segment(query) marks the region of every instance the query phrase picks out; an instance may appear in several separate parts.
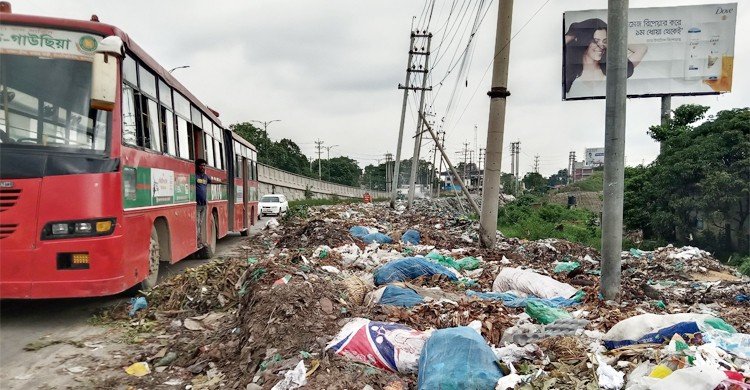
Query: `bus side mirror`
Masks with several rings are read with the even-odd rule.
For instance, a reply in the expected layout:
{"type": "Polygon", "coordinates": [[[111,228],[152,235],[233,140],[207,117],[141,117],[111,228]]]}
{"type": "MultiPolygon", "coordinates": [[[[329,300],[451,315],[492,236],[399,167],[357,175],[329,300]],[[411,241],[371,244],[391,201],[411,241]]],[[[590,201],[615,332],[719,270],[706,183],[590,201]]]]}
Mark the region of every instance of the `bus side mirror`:
{"type": "Polygon", "coordinates": [[[118,80],[117,74],[118,68],[118,59],[123,56],[123,42],[118,36],[110,36],[103,39],[99,44],[93,59],[92,72],[91,101],[91,108],[106,111],[112,111],[115,105],[118,80]]]}

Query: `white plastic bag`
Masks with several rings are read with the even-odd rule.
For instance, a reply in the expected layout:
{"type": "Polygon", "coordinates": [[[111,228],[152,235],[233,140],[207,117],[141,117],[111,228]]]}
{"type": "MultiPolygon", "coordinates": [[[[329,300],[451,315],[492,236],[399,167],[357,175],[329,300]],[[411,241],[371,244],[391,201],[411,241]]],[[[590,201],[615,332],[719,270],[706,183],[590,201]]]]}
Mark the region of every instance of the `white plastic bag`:
{"type": "Polygon", "coordinates": [[[493,291],[497,292],[518,291],[541,298],[554,298],[556,297],[569,298],[576,294],[579,290],[568,284],[560,282],[550,277],[539,274],[531,270],[525,270],[518,268],[513,268],[507,267],[501,269],[496,278],[493,284],[493,291]]]}

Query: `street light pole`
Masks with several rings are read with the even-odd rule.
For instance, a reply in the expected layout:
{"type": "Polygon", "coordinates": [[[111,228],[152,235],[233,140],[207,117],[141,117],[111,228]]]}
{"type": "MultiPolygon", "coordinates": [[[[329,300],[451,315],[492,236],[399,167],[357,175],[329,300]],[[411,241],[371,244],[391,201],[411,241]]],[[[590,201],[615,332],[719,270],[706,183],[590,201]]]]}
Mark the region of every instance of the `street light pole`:
{"type": "Polygon", "coordinates": [[[185,65],[181,66],[175,67],[171,69],[168,71],[170,74],[175,70],[179,69],[188,68],[191,66],[189,65],[185,65]]]}
{"type": "Polygon", "coordinates": [[[250,120],[250,122],[253,122],[258,123],[263,125],[264,133],[265,131],[267,135],[267,126],[272,123],[275,122],[279,122],[282,120],[274,119],[275,120],[266,121],[254,120],[250,120]]]}
{"type": "Polygon", "coordinates": [[[336,147],[340,145],[332,145],[330,146],[324,146],[324,147],[327,151],[327,158],[328,172],[329,176],[328,179],[330,180],[331,175],[330,174],[330,149],[336,147]]]}

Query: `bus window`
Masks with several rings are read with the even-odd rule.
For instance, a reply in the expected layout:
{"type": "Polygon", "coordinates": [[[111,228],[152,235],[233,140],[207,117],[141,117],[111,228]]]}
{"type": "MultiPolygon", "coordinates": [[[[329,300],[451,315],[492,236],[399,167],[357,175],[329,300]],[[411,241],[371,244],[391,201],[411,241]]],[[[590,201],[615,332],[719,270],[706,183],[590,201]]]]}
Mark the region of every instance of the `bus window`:
{"type": "Polygon", "coordinates": [[[205,149],[205,153],[204,157],[207,161],[208,165],[213,167],[215,166],[214,161],[213,140],[209,134],[205,133],[204,134],[205,144],[204,142],[205,149]]]}
{"type": "Polygon", "coordinates": [[[161,136],[159,126],[157,103],[145,96],[141,95],[142,126],[143,132],[143,141],[138,144],[156,151],[161,151],[162,147],[161,136]]]}
{"type": "Polygon", "coordinates": [[[136,64],[135,60],[133,58],[126,55],[123,61],[122,68],[123,78],[129,83],[134,86],[138,85],[137,77],[136,64]]]}
{"type": "Polygon", "coordinates": [[[214,139],[214,143],[215,163],[216,163],[215,167],[219,169],[223,169],[223,150],[222,145],[219,141],[219,140],[214,139]]]}
{"type": "Polygon", "coordinates": [[[136,145],[137,143],[137,138],[136,113],[134,92],[132,88],[124,84],[122,91],[122,139],[125,144],[136,145]]]}
{"type": "Polygon", "coordinates": [[[157,98],[156,89],[156,79],[154,75],[149,71],[139,64],[138,68],[139,80],[139,86],[140,92],[148,95],[153,98],[157,98]]]}
{"type": "Polygon", "coordinates": [[[166,146],[165,151],[169,154],[175,156],[177,155],[176,150],[175,139],[174,116],[172,112],[162,106],[161,111],[161,117],[162,119],[161,128],[164,134],[164,138],[166,141],[166,146]]]}
{"type": "Polygon", "coordinates": [[[185,97],[178,93],[179,92],[173,91],[174,109],[176,113],[184,118],[188,118],[188,121],[191,116],[191,110],[189,101],[185,97]]]}
{"type": "Polygon", "coordinates": [[[162,80],[158,80],[159,90],[159,99],[160,103],[171,109],[173,108],[172,103],[172,89],[162,80]]]}
{"type": "Polygon", "coordinates": [[[192,145],[192,140],[189,133],[187,121],[181,117],[178,116],[177,119],[178,143],[179,147],[179,157],[186,159],[193,160],[192,145]]]}
{"type": "Polygon", "coordinates": [[[195,106],[191,105],[191,113],[190,117],[193,124],[200,128],[203,128],[202,121],[202,116],[200,110],[195,106]]]}

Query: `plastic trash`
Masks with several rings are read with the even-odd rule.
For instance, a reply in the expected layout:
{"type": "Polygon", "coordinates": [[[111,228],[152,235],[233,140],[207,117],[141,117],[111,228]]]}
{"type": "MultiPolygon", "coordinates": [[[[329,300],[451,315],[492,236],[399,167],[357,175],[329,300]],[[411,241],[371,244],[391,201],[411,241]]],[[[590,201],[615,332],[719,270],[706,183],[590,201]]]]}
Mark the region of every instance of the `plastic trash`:
{"type": "Polygon", "coordinates": [[[364,318],[353,318],[341,329],[337,335],[326,347],[339,355],[388,371],[406,373],[413,373],[417,371],[420,354],[421,354],[426,340],[430,337],[431,332],[422,332],[414,330],[404,325],[394,323],[371,321],[364,318]]]}
{"type": "Polygon", "coordinates": [[[292,277],[292,275],[285,275],[285,276],[275,281],[272,285],[273,286],[285,285],[288,284],[292,277]]]}
{"type": "Polygon", "coordinates": [[[750,361],[750,334],[736,333],[732,333],[719,329],[707,328],[702,329],[703,342],[715,344],[719,348],[731,354],[750,361]]]}
{"type": "Polygon", "coordinates": [[[618,371],[614,368],[606,363],[600,356],[597,356],[597,360],[599,365],[596,371],[598,379],[599,387],[601,389],[619,390],[624,386],[624,373],[618,371]]]}
{"type": "Polygon", "coordinates": [[[321,266],[321,269],[329,273],[335,274],[339,274],[341,272],[338,268],[334,266],[330,266],[326,265],[327,266],[321,266]]]}
{"type": "Polygon", "coordinates": [[[355,237],[360,238],[370,233],[369,229],[367,227],[361,226],[353,226],[353,227],[349,229],[350,234],[355,237]]]}
{"type": "Polygon", "coordinates": [[[419,231],[412,229],[408,229],[410,230],[405,231],[401,238],[402,242],[407,244],[416,245],[420,244],[421,240],[421,236],[419,231]]]}
{"type": "Polygon", "coordinates": [[[700,326],[711,327],[706,320],[718,326],[727,325],[724,321],[717,322],[715,317],[705,314],[685,313],[658,315],[649,313],[636,316],[623,320],[614,325],[605,335],[603,339],[606,348],[613,349],[635,344],[652,343],[662,343],[670,339],[676,334],[684,336],[701,332],[700,326]]]}
{"type": "Polygon", "coordinates": [[[392,285],[388,285],[370,293],[368,297],[369,301],[373,303],[378,303],[382,305],[390,305],[402,307],[411,307],[421,303],[425,300],[419,294],[410,288],[392,285]]]}
{"type": "Polygon", "coordinates": [[[561,262],[556,265],[554,269],[555,274],[556,273],[569,272],[579,268],[581,263],[574,261],[570,262],[561,262]]]}
{"type": "Polygon", "coordinates": [[[541,275],[533,271],[507,267],[501,269],[496,278],[493,284],[493,291],[499,292],[518,291],[541,298],[552,298],[556,297],[569,298],[576,294],[578,290],[569,284],[563,283],[547,276],[541,275]]]}
{"type": "Polygon", "coordinates": [[[130,302],[131,306],[131,308],[129,312],[129,316],[134,317],[137,311],[147,308],[148,304],[146,298],[144,297],[138,297],[136,298],[131,298],[130,302]]]}
{"type": "Polygon", "coordinates": [[[418,380],[418,390],[447,389],[494,389],[497,382],[503,375],[495,360],[495,355],[482,336],[469,327],[458,327],[437,330],[426,342],[419,361],[418,380]]]}
{"type": "Polygon", "coordinates": [[[456,262],[459,266],[459,270],[465,270],[469,271],[474,270],[480,267],[481,263],[481,261],[475,257],[469,256],[461,259],[456,262]]]}
{"type": "Polygon", "coordinates": [[[525,311],[531,318],[544,325],[552,323],[559,319],[572,318],[572,316],[566,310],[548,306],[542,303],[534,301],[528,301],[525,311]]]}
{"type": "Polygon", "coordinates": [[[133,376],[140,377],[150,374],[151,371],[148,362],[138,362],[134,363],[125,369],[125,372],[129,375],[133,376]]]}
{"type": "Polygon", "coordinates": [[[445,275],[450,280],[455,281],[459,279],[448,269],[438,264],[435,264],[421,257],[409,257],[392,261],[380,267],[374,271],[374,281],[375,285],[381,285],[393,282],[401,282],[422,276],[445,275]]]}
{"type": "Polygon", "coordinates": [[[367,244],[377,243],[381,243],[389,244],[393,242],[393,240],[388,236],[384,234],[380,233],[371,233],[364,236],[360,237],[363,241],[363,242],[367,244]]]}
{"type": "Polygon", "coordinates": [[[306,369],[304,365],[304,361],[300,361],[295,367],[294,369],[286,371],[282,380],[272,387],[272,390],[290,390],[299,388],[307,384],[306,375],[306,369]]]}
{"type": "Polygon", "coordinates": [[[450,256],[445,256],[435,251],[428,253],[425,257],[434,261],[446,267],[449,267],[458,270],[475,270],[481,266],[481,261],[474,257],[470,256],[457,260],[450,256]]]}
{"type": "Polygon", "coordinates": [[[274,218],[272,218],[266,222],[265,227],[267,229],[274,229],[280,226],[280,223],[274,218]]]}
{"type": "Polygon", "coordinates": [[[644,255],[644,251],[641,250],[636,248],[631,248],[629,251],[632,256],[639,258],[644,255]]]}
{"type": "Polygon", "coordinates": [[[506,307],[525,307],[529,301],[536,301],[552,307],[568,307],[580,303],[585,295],[585,294],[582,290],[577,292],[573,297],[568,299],[559,297],[544,299],[533,297],[519,297],[513,293],[505,292],[501,293],[495,292],[476,292],[468,289],[465,294],[470,297],[475,297],[488,300],[501,300],[506,307]]]}
{"type": "Polygon", "coordinates": [[[695,366],[681,369],[675,371],[670,375],[652,384],[650,388],[654,390],[675,390],[679,389],[702,390],[714,390],[721,382],[727,378],[724,372],[718,369],[707,366],[699,367],[695,366]]]}
{"type": "Polygon", "coordinates": [[[662,379],[668,376],[673,373],[673,370],[666,366],[662,364],[658,364],[660,365],[657,365],[653,368],[648,376],[654,378],[662,379]]]}

